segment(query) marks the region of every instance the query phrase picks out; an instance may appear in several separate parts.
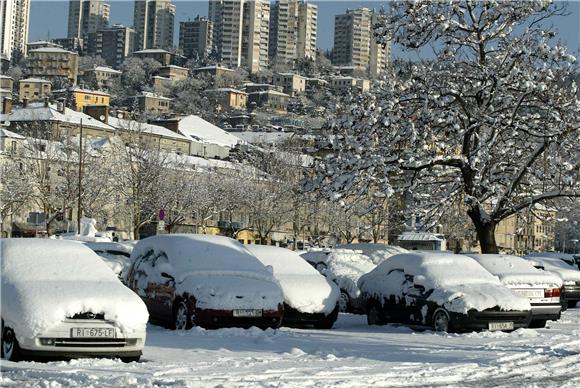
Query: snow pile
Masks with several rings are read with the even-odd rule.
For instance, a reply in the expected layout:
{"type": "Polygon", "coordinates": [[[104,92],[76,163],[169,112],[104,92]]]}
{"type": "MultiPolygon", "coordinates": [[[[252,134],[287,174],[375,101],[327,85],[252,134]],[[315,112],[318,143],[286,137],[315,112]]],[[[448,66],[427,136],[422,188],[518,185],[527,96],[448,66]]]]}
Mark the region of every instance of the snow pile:
{"type": "Polygon", "coordinates": [[[379,264],[386,259],[397,254],[404,253],[408,253],[409,251],[403,248],[396,246],[391,246],[383,244],[365,243],[360,243],[354,244],[345,244],[337,245],[336,248],[343,249],[356,250],[360,250],[364,255],[368,256],[375,265],[379,264]]]}
{"type": "Polygon", "coordinates": [[[196,234],[173,234],[154,236],[138,241],[131,255],[132,262],[142,256],[150,256],[154,261],[144,260],[134,265],[133,270],[137,285],[137,292],[143,293],[149,282],[165,284],[167,280],[160,275],[164,272],[175,278],[176,290],[179,294],[190,293],[196,297],[198,307],[219,309],[248,308],[277,309],[278,304],[283,301],[282,291],[270,271],[238,241],[226,237],[196,234]]]}
{"type": "Polygon", "coordinates": [[[71,233],[67,233],[57,236],[57,239],[68,240],[82,241],[91,242],[109,242],[112,240],[108,237],[104,236],[100,233],[98,231],[96,227],[96,220],[92,218],[88,218],[82,217],[80,224],[80,234],[71,233]]]}
{"type": "Polygon", "coordinates": [[[269,246],[257,245],[248,245],[247,249],[252,253],[265,265],[272,266],[275,278],[279,281],[283,291],[285,301],[288,305],[297,310],[304,313],[319,313],[330,314],[335,308],[339,295],[339,291],[335,284],[323,276],[307,263],[296,253],[288,249],[269,246]]]}
{"type": "Polygon", "coordinates": [[[499,254],[481,254],[483,255],[469,254],[474,259],[492,274],[498,276],[503,284],[507,286],[520,286],[549,288],[562,287],[562,280],[557,276],[540,270],[536,268],[528,261],[516,256],[499,254]]]}
{"type": "Polygon", "coordinates": [[[106,320],[114,321],[127,333],[144,329],[148,319],[147,309],[139,297],[123,285],[97,255],[89,249],[78,243],[69,241],[30,239],[9,239],[0,241],[2,280],[2,318],[6,324],[14,328],[19,335],[33,337],[55,327],[68,317],[85,312],[104,313],[106,320]]]}
{"type": "Polygon", "coordinates": [[[339,288],[346,291],[351,299],[360,297],[360,291],[357,284],[360,277],[365,274],[373,270],[376,266],[369,257],[365,255],[360,251],[345,249],[335,249],[329,256],[327,262],[327,268],[324,273],[329,278],[338,284],[339,288]]]}
{"type": "Polygon", "coordinates": [[[528,300],[515,294],[509,289],[502,285],[497,277],[493,276],[474,260],[468,256],[437,253],[416,253],[400,254],[392,257],[378,265],[374,270],[360,278],[359,287],[363,293],[376,297],[380,300],[391,295],[404,297],[403,291],[412,284],[425,286],[425,290],[434,290],[426,299],[444,307],[451,312],[465,313],[472,309],[480,311],[498,306],[502,310],[530,310],[530,305],[528,300]],[[409,284],[405,275],[410,275],[414,277],[413,281],[409,284]]]}
{"type": "Polygon", "coordinates": [[[580,271],[571,266],[562,260],[558,258],[548,257],[537,257],[533,256],[535,257],[526,258],[531,264],[535,266],[539,266],[543,267],[545,271],[552,273],[559,276],[563,280],[564,284],[575,284],[576,282],[580,282],[580,271]]]}

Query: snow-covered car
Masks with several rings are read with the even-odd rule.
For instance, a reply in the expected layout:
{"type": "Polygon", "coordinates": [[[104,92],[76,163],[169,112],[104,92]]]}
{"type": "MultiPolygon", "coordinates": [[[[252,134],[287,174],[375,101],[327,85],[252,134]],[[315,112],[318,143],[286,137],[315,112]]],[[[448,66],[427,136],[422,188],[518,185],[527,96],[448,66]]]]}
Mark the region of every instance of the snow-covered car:
{"type": "Polygon", "coordinates": [[[358,287],[358,281],[361,276],[373,270],[376,266],[369,257],[363,254],[362,251],[358,251],[347,249],[335,249],[329,255],[327,261],[327,267],[323,272],[324,275],[338,285],[340,290],[339,308],[341,312],[360,313],[364,313],[365,309],[364,301],[361,297],[361,293],[358,287]]]}
{"type": "Polygon", "coordinates": [[[334,283],[323,276],[302,259],[298,254],[285,248],[260,245],[248,245],[246,248],[260,260],[264,265],[272,267],[274,276],[278,281],[284,294],[284,311],[283,324],[292,326],[308,324],[313,324],[316,328],[331,329],[338,316],[338,304],[339,292],[338,288],[334,283]]]}
{"type": "Polygon", "coordinates": [[[135,241],[130,241],[126,242],[85,242],[84,244],[100,256],[103,260],[119,278],[122,282],[126,282],[126,277],[132,263],[130,259],[131,253],[136,243],[135,241]]]}
{"type": "Polygon", "coordinates": [[[577,258],[578,255],[564,253],[558,252],[530,252],[525,256],[526,258],[545,257],[555,258],[563,261],[572,266],[577,266],[580,270],[580,258],[577,258]]]}
{"type": "Polygon", "coordinates": [[[385,260],[372,271],[359,279],[359,287],[366,302],[367,320],[369,325],[396,323],[433,327],[437,331],[500,330],[512,330],[528,326],[531,319],[531,307],[529,301],[501,284],[498,278],[492,275],[473,259],[468,256],[426,252],[399,254],[385,260]]]}
{"type": "Polygon", "coordinates": [[[547,320],[559,320],[562,308],[561,295],[562,280],[556,275],[537,269],[528,261],[520,257],[510,255],[498,254],[470,254],[470,256],[493,275],[498,277],[503,285],[511,289],[518,294],[529,299],[532,310],[532,320],[529,327],[537,328],[544,327],[547,320]]]}
{"type": "Polygon", "coordinates": [[[331,251],[330,249],[326,248],[310,248],[308,251],[300,252],[300,256],[305,260],[317,270],[322,273],[327,267],[327,263],[328,257],[331,251]]]}
{"type": "Polygon", "coordinates": [[[537,268],[557,275],[563,280],[562,297],[566,307],[571,308],[575,307],[580,300],[580,270],[577,270],[575,266],[572,266],[557,258],[549,257],[525,257],[537,268]]]}
{"type": "Polygon", "coordinates": [[[46,239],[0,239],[1,263],[1,281],[2,357],[10,360],[31,357],[119,357],[125,361],[136,361],[140,358],[145,340],[148,315],[145,305],[135,294],[121,283],[102,260],[92,251],[78,242],[46,239]]]}
{"type": "Polygon", "coordinates": [[[398,246],[387,245],[378,243],[353,243],[349,244],[340,244],[335,247],[337,249],[346,249],[362,251],[363,254],[370,258],[375,265],[379,264],[386,259],[397,254],[406,253],[410,252],[406,249],[398,246]]]}
{"type": "Polygon", "coordinates": [[[281,288],[269,269],[267,268],[238,241],[221,236],[194,234],[172,234],[154,236],[138,241],[131,255],[132,265],[127,278],[127,285],[141,297],[147,306],[151,321],[176,329],[188,329],[195,325],[208,328],[223,327],[279,327],[282,321],[284,300],[281,288]]]}

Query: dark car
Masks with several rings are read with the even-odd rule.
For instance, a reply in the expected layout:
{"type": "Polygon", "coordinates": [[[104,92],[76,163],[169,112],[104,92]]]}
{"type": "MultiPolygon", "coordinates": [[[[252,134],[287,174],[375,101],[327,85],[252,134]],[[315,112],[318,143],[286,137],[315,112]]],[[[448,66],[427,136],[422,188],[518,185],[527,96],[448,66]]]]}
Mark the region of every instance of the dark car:
{"type": "Polygon", "coordinates": [[[270,271],[237,241],[226,237],[194,234],[184,235],[175,234],[149,237],[138,242],[131,255],[133,263],[128,275],[127,285],[140,296],[148,307],[151,321],[176,329],[188,329],[196,325],[207,328],[228,327],[280,327],[283,315],[283,297],[281,289],[270,271]]]}
{"type": "Polygon", "coordinates": [[[475,261],[467,256],[442,253],[409,253],[396,255],[386,260],[369,273],[360,277],[359,284],[366,304],[367,318],[369,325],[392,323],[402,323],[411,325],[432,327],[435,331],[512,330],[528,326],[531,320],[531,309],[529,301],[502,285],[500,281],[475,261]]]}

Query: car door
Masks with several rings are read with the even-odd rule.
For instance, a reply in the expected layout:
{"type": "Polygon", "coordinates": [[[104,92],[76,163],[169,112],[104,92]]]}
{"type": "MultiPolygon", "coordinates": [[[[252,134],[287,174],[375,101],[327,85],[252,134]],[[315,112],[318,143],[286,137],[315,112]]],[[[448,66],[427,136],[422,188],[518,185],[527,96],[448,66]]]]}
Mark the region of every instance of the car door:
{"type": "Polygon", "coordinates": [[[149,250],[136,258],[131,268],[128,278],[128,283],[130,288],[139,295],[146,305],[152,320],[158,319],[155,297],[155,284],[152,280],[152,276],[153,274],[151,270],[153,261],[155,254],[153,250],[149,250]]]}
{"type": "Polygon", "coordinates": [[[397,322],[399,323],[404,322],[404,299],[402,296],[402,288],[404,280],[404,273],[403,269],[392,269],[387,274],[384,280],[385,284],[384,284],[386,292],[384,292],[383,311],[385,318],[387,322],[397,322]]]}
{"type": "Polygon", "coordinates": [[[406,304],[405,309],[405,317],[408,323],[413,324],[425,324],[423,317],[424,309],[427,309],[427,296],[425,287],[414,282],[414,276],[407,274],[405,277],[406,279],[403,286],[406,304]]]}
{"type": "Polygon", "coordinates": [[[167,255],[163,252],[159,252],[152,260],[151,269],[152,276],[149,285],[149,290],[153,308],[158,319],[171,322],[173,318],[173,302],[175,298],[175,279],[168,261],[167,255]]]}

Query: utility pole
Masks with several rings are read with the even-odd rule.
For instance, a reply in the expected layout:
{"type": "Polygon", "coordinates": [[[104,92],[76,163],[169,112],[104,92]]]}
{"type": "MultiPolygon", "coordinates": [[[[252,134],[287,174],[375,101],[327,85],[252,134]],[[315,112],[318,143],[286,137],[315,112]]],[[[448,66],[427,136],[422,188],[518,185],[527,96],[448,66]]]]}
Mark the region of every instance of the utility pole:
{"type": "Polygon", "coordinates": [[[81,117],[80,122],[80,132],[79,143],[78,164],[79,162],[78,169],[78,196],[77,203],[78,201],[77,216],[77,234],[80,234],[81,216],[81,204],[82,186],[81,188],[82,180],[82,164],[83,142],[83,123],[81,117]]]}

